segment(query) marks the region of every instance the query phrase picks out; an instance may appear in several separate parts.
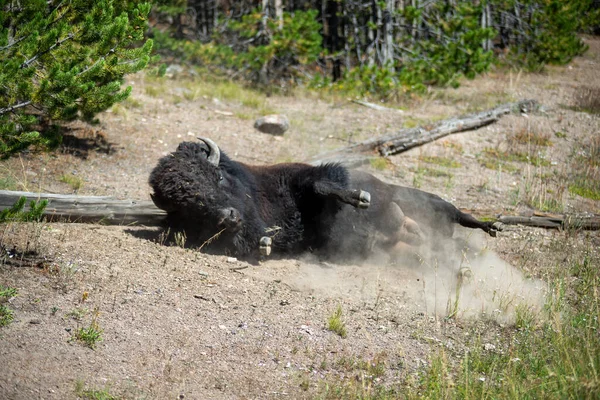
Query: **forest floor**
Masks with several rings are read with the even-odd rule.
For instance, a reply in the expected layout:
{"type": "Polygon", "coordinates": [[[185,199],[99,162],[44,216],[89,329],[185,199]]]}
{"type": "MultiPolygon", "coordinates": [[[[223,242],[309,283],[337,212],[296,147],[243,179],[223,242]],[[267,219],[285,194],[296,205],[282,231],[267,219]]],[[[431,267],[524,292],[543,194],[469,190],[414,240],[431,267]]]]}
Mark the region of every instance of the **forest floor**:
{"type": "MultiPolygon", "coordinates": [[[[16,288],[19,293],[5,304],[14,311],[14,321],[0,330],[0,399],[57,399],[88,398],[97,393],[131,399],[335,398],[414,386],[441,349],[456,363],[476,341],[486,352],[506,349],[525,310],[541,316],[547,287],[555,273],[583,254],[599,260],[600,232],[572,230],[559,231],[509,225],[496,239],[459,228],[455,234],[470,245],[463,251],[450,243],[430,243],[437,255],[445,245],[444,259],[437,259],[424,248],[420,258],[347,264],[322,263],[309,255],[296,259],[269,260],[255,266],[223,256],[212,256],[164,242],[158,228],[43,222],[0,225],[0,286],[16,288]],[[339,308],[346,331],[345,337],[327,328],[339,308]],[[471,270],[470,279],[459,279],[463,267],[471,270]]],[[[206,81],[185,68],[160,79],[143,72],[127,78],[134,91],[131,98],[99,116],[100,126],[73,124],[72,136],[54,153],[28,152],[0,162],[0,189],[115,196],[120,198],[149,199],[148,175],[160,157],[174,150],[179,142],[202,136],[212,138],[232,158],[252,165],[303,160],[357,141],[526,98],[534,98],[544,107],[537,113],[505,116],[495,124],[446,138],[362,167],[385,181],[419,188],[440,195],[462,209],[475,210],[478,215],[516,214],[527,209],[561,213],[600,213],[600,201],[580,196],[577,177],[598,168],[592,157],[600,155],[600,117],[581,110],[587,98],[600,91],[600,38],[584,38],[591,50],[565,67],[548,67],[543,73],[530,74],[499,70],[462,84],[459,89],[440,89],[391,106],[403,110],[377,111],[341,98],[303,92],[266,96],[229,83],[206,81]],[[254,119],[270,112],[288,115],[292,128],[283,136],[276,137],[253,130],[254,119]]]]}

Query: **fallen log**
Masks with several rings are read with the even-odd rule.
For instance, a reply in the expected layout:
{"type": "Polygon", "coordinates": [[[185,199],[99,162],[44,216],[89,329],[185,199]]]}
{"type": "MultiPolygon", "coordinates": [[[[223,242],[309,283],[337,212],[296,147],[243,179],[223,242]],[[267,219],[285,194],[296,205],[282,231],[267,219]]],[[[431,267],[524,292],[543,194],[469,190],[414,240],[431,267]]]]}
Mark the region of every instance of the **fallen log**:
{"type": "Polygon", "coordinates": [[[393,111],[395,112],[402,113],[405,111],[398,109],[394,109],[376,104],[360,100],[353,100],[351,101],[355,103],[378,111],[393,111]]]}
{"type": "Polygon", "coordinates": [[[531,227],[536,227],[550,229],[599,230],[600,228],[600,217],[595,217],[572,215],[553,217],[534,216],[500,216],[497,220],[507,225],[521,225],[531,227]]]}
{"type": "MultiPolygon", "coordinates": [[[[11,207],[20,197],[25,196],[28,201],[48,200],[48,204],[43,214],[47,222],[74,222],[97,223],[111,225],[133,225],[160,226],[167,214],[155,206],[152,201],[128,200],[122,200],[109,196],[87,196],[11,191],[0,190],[0,211],[11,207]]],[[[600,230],[600,216],[594,215],[568,215],[535,213],[531,215],[519,216],[501,215],[496,220],[507,225],[520,225],[552,229],[567,229],[600,230]]],[[[468,210],[471,214],[478,215],[490,214],[474,210],[468,210]]]]}
{"type": "Polygon", "coordinates": [[[149,226],[156,226],[160,225],[166,213],[155,206],[152,201],[121,200],[108,196],[85,196],[71,195],[0,190],[0,210],[9,208],[22,196],[27,197],[27,202],[47,200],[48,204],[43,214],[47,221],[100,223],[111,225],[126,225],[137,224],[149,226]]]}
{"type": "Polygon", "coordinates": [[[504,104],[490,110],[447,119],[436,123],[430,126],[423,126],[414,128],[404,129],[390,135],[374,138],[340,149],[318,155],[310,160],[311,164],[319,164],[329,162],[337,162],[350,167],[361,165],[376,157],[385,157],[403,152],[430,142],[451,134],[476,129],[498,121],[501,116],[514,112],[526,113],[537,108],[539,104],[534,100],[523,100],[518,102],[504,104]]]}

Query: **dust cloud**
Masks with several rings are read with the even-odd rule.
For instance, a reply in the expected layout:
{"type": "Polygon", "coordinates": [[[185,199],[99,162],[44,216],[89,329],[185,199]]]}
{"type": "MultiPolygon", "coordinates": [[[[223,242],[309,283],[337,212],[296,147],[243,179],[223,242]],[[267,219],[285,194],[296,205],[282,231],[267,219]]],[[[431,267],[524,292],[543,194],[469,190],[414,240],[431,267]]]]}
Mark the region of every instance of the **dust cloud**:
{"type": "Polygon", "coordinates": [[[311,255],[282,269],[279,263],[266,262],[260,275],[271,269],[271,273],[295,289],[303,291],[312,291],[331,296],[350,297],[355,300],[361,300],[367,305],[376,303],[381,296],[392,298],[399,307],[440,317],[452,316],[461,319],[486,318],[508,325],[515,321],[518,309],[526,309],[535,313],[543,308],[546,286],[543,281],[526,278],[522,272],[502,259],[486,246],[486,240],[496,240],[476,231],[457,227],[454,238],[420,247],[417,254],[403,254],[392,257],[383,253],[364,262],[352,264],[337,264],[320,262],[311,255]]]}

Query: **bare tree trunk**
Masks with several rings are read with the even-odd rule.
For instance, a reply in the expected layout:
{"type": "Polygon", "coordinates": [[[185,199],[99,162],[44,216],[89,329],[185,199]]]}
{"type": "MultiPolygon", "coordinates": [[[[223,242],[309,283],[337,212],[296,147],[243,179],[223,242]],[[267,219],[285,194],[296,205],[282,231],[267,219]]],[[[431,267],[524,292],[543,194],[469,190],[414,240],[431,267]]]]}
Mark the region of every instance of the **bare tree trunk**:
{"type": "MultiPolygon", "coordinates": [[[[489,28],[492,24],[491,17],[492,19],[490,7],[489,3],[486,3],[482,10],[481,25],[482,29],[489,28]]],[[[482,42],[482,47],[484,51],[488,51],[492,49],[492,44],[491,39],[484,39],[482,42]]]]}
{"type": "Polygon", "coordinates": [[[390,72],[394,73],[394,65],[393,65],[395,57],[394,53],[393,32],[393,20],[394,12],[395,0],[387,0],[386,9],[384,13],[384,30],[385,34],[384,57],[384,64],[390,71],[390,72]]]}
{"type": "MultiPolygon", "coordinates": [[[[269,33],[268,26],[268,20],[270,12],[269,0],[262,0],[262,11],[261,28],[261,32],[264,36],[267,42],[271,40],[269,33]]],[[[267,85],[269,80],[268,77],[268,60],[262,66],[259,75],[259,82],[263,85],[267,85]]]]}
{"type": "Polygon", "coordinates": [[[282,0],[275,0],[275,15],[276,19],[278,22],[278,29],[282,31],[283,25],[283,9],[282,0]]]}
{"type": "Polygon", "coordinates": [[[358,61],[361,66],[363,65],[363,59],[361,49],[362,43],[359,31],[358,21],[357,20],[356,13],[353,13],[352,17],[353,29],[354,27],[355,45],[356,53],[358,61]]]}
{"type": "MultiPolygon", "coordinates": [[[[341,5],[342,9],[342,13],[343,19],[342,24],[342,28],[344,39],[344,65],[346,71],[350,70],[351,66],[350,51],[350,40],[349,23],[347,9],[347,3],[343,2],[341,5]]],[[[358,48],[359,43],[354,43],[358,48]]]]}

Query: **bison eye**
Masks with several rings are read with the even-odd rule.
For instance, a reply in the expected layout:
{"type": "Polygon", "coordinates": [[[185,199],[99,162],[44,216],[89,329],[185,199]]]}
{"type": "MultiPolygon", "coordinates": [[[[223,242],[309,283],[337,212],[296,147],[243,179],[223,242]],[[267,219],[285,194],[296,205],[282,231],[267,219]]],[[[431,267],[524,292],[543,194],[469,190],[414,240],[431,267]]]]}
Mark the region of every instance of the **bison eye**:
{"type": "Polygon", "coordinates": [[[219,181],[223,181],[223,179],[224,179],[222,175],[219,175],[219,181]]]}

